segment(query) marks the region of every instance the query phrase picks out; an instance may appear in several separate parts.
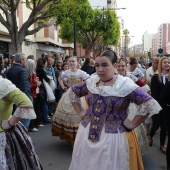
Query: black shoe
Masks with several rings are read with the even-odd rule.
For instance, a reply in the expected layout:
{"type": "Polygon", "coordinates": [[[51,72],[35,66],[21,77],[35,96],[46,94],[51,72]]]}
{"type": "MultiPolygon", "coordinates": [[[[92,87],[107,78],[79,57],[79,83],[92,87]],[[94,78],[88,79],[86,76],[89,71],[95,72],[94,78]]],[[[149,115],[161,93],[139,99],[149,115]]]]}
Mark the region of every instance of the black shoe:
{"type": "Polygon", "coordinates": [[[44,126],[45,125],[53,123],[50,121],[46,121],[48,122],[43,122],[44,126]]]}
{"type": "Polygon", "coordinates": [[[163,154],[166,154],[166,148],[164,146],[160,146],[160,149],[163,154]]]}
{"type": "Polygon", "coordinates": [[[55,114],[51,113],[47,115],[52,116],[55,114]]]}
{"type": "Polygon", "coordinates": [[[151,147],[153,143],[153,139],[149,136],[148,137],[148,141],[149,147],[151,147]]]}

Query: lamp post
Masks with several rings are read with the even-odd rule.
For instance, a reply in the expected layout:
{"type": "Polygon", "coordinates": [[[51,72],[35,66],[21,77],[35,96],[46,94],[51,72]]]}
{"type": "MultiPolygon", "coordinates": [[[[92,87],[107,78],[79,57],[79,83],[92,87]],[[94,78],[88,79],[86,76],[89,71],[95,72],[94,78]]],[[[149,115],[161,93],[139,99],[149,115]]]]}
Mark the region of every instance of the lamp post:
{"type": "Polygon", "coordinates": [[[77,52],[76,39],[76,22],[74,20],[74,48],[73,55],[76,56],[77,56],[77,52]]]}

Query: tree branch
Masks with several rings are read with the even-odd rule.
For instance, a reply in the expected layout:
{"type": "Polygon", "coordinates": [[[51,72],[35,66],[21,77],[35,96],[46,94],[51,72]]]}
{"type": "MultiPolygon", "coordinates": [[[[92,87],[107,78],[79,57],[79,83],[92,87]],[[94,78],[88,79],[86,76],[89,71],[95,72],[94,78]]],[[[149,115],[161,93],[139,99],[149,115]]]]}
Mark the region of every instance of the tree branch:
{"type": "MultiPolygon", "coordinates": [[[[34,8],[33,9],[31,13],[28,18],[28,19],[21,27],[19,31],[20,33],[25,32],[27,31],[29,27],[37,21],[38,13],[42,12],[42,11],[45,7],[46,5],[50,3],[50,1],[54,6],[54,3],[52,3],[54,0],[44,0],[41,4],[38,0],[38,2],[34,8]]],[[[56,3],[58,3],[62,1],[60,0],[55,0],[55,4],[56,3]]],[[[39,17],[40,20],[42,15],[43,17],[43,15],[42,13],[39,17]]],[[[44,27],[43,25],[42,29],[44,27]]]]}
{"type": "Polygon", "coordinates": [[[7,1],[3,0],[3,3],[8,6],[9,6],[9,3],[7,1]]]}
{"type": "Polygon", "coordinates": [[[53,20],[47,23],[45,23],[39,26],[32,30],[28,30],[26,33],[26,37],[28,35],[30,35],[34,34],[43,28],[52,26],[57,20],[58,19],[53,19],[53,20]]]}
{"type": "Polygon", "coordinates": [[[2,24],[3,25],[9,30],[9,23],[8,25],[7,20],[6,22],[1,14],[0,15],[0,21],[2,24]]]}

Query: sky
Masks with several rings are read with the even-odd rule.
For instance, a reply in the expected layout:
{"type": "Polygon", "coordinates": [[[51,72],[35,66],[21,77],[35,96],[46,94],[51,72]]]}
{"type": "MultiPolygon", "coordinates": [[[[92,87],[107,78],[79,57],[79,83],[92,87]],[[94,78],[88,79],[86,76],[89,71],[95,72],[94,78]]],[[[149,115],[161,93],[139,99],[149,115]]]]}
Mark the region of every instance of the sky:
{"type": "MultiPolygon", "coordinates": [[[[117,8],[127,8],[124,10],[117,10],[117,16],[121,17],[124,21],[124,29],[128,29],[130,33],[131,39],[131,44],[129,45],[141,44],[142,42],[142,35],[146,32],[152,34],[154,34],[158,32],[158,27],[163,23],[170,23],[170,0],[121,0],[117,0],[117,8]]],[[[90,4],[93,6],[106,6],[106,4],[107,0],[89,0],[90,4]]]]}

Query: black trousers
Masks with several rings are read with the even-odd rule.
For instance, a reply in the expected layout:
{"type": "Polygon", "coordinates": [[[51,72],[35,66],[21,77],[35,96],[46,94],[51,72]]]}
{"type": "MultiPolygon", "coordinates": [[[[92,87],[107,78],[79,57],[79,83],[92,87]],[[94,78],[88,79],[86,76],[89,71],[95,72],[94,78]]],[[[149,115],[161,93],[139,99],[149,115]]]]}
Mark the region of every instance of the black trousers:
{"type": "Polygon", "coordinates": [[[170,108],[166,115],[166,122],[168,133],[168,141],[166,153],[167,167],[169,167],[170,170],[170,108]]]}
{"type": "Polygon", "coordinates": [[[36,116],[36,119],[32,119],[30,123],[29,128],[31,129],[40,124],[41,124],[41,120],[40,107],[39,98],[37,95],[37,98],[34,98],[33,101],[34,110],[36,114],[37,118],[36,116]]]}
{"type": "Polygon", "coordinates": [[[167,130],[166,121],[166,112],[168,112],[164,109],[160,111],[159,114],[156,114],[152,116],[152,125],[149,136],[152,137],[153,137],[155,133],[159,128],[160,126],[160,146],[164,146],[166,137],[167,130]]]}

